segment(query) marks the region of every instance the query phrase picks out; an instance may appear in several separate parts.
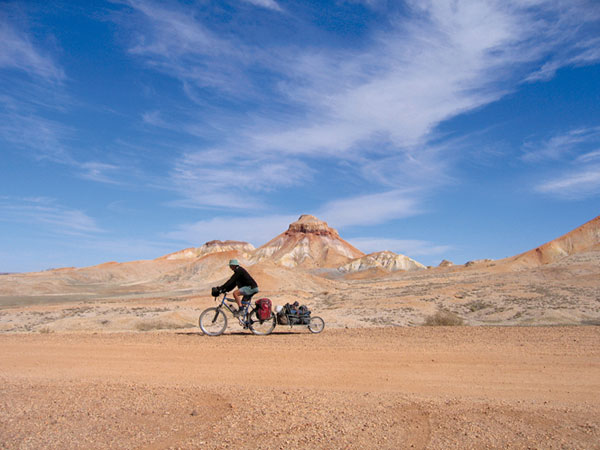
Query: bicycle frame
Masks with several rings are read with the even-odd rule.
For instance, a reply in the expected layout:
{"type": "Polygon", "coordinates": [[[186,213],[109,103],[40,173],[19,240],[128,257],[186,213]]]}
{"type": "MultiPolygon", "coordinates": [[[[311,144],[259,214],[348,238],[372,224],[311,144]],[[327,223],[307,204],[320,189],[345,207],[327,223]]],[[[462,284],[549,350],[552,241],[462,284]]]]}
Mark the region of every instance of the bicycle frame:
{"type": "MultiPolygon", "coordinates": [[[[252,311],[248,311],[251,305],[251,300],[246,300],[242,299],[243,314],[237,317],[239,321],[242,326],[247,327],[249,315],[252,311]]],[[[236,302],[234,298],[228,298],[226,293],[224,293],[220,303],[217,307],[220,308],[225,307],[235,318],[235,312],[229,305],[226,301],[236,302]]],[[[214,297],[216,301],[219,297],[214,297]]]]}

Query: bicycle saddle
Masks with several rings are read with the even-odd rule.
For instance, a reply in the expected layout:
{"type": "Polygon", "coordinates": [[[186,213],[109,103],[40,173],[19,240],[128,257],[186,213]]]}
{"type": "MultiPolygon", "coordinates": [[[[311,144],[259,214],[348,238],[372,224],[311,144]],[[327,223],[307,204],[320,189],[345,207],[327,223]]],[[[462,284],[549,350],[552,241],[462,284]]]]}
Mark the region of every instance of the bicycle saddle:
{"type": "Polygon", "coordinates": [[[242,299],[242,303],[250,303],[250,302],[252,298],[256,293],[255,293],[248,295],[244,295],[242,299]]]}

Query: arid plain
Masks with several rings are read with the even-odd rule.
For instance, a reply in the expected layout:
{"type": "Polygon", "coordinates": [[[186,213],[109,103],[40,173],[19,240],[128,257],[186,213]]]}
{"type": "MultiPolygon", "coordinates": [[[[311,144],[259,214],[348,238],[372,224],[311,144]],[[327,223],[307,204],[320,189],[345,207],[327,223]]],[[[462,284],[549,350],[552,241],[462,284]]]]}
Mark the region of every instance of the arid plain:
{"type": "Polygon", "coordinates": [[[573,448],[600,448],[600,217],[551,242],[510,259],[426,268],[406,256],[383,252],[366,255],[349,245],[331,227],[311,216],[303,216],[286,231],[258,249],[236,241],[213,242],[152,260],[0,276],[1,406],[0,445],[4,448],[573,448]],[[214,302],[208,291],[228,277],[227,259],[241,259],[259,283],[262,295],[271,298],[276,305],[297,300],[326,320],[326,332],[313,336],[304,328],[277,327],[270,337],[253,336],[231,321],[225,336],[210,339],[197,328],[198,313],[214,302]]]}

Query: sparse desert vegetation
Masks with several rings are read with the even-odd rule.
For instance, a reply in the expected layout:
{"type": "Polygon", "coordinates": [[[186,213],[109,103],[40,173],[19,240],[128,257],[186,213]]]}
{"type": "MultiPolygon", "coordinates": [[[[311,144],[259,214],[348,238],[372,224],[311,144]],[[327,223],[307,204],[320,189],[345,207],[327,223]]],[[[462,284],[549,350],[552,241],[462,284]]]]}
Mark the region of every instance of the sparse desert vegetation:
{"type": "Polygon", "coordinates": [[[459,326],[464,324],[464,320],[459,316],[457,314],[447,310],[440,310],[434,314],[426,317],[423,325],[430,326],[459,326]]]}

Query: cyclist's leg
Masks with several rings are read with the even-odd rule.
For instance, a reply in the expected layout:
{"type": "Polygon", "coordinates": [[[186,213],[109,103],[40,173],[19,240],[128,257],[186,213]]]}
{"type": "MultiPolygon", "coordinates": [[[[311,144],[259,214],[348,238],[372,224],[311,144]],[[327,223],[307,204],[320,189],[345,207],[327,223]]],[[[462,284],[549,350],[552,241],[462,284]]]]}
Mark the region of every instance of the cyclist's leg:
{"type": "Polygon", "coordinates": [[[241,309],[242,307],[241,298],[242,300],[243,295],[240,290],[241,289],[238,289],[233,292],[233,294],[234,298],[237,305],[238,305],[238,309],[241,309]]]}
{"type": "Polygon", "coordinates": [[[242,303],[246,296],[250,297],[257,292],[258,292],[258,288],[252,288],[249,286],[245,286],[240,288],[233,292],[233,295],[237,304],[238,304],[239,309],[241,310],[243,306],[242,303]]]}
{"type": "Polygon", "coordinates": [[[242,288],[235,290],[233,293],[234,298],[238,307],[238,309],[235,315],[237,317],[241,315],[243,313],[244,307],[243,301],[245,296],[245,292],[243,286],[242,288]]]}

